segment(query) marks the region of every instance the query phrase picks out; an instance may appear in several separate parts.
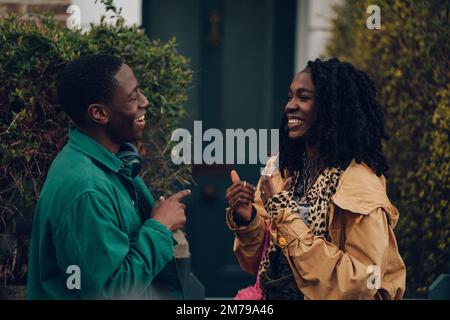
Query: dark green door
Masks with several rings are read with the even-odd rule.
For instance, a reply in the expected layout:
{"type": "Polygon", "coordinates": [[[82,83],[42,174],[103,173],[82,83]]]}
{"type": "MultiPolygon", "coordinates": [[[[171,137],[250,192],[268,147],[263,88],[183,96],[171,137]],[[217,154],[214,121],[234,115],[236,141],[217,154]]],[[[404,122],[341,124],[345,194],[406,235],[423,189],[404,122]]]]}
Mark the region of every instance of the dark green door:
{"type": "MultiPolygon", "coordinates": [[[[193,120],[202,120],[203,132],[209,128],[218,128],[225,134],[225,129],[265,129],[278,128],[289,85],[294,71],[295,0],[162,0],[143,1],[143,24],[151,38],[159,38],[166,41],[176,36],[180,52],[191,59],[191,66],[195,73],[193,87],[189,94],[189,100],[186,105],[190,114],[183,126],[193,134],[193,120]]],[[[226,206],[225,191],[230,184],[229,171],[233,168],[237,169],[242,178],[256,184],[261,165],[194,165],[193,172],[197,184],[188,203],[188,223],[186,229],[191,248],[193,271],[205,286],[207,297],[231,297],[237,290],[254,282],[254,277],[242,273],[232,252],[233,236],[226,226],[224,216],[226,206]]]]}

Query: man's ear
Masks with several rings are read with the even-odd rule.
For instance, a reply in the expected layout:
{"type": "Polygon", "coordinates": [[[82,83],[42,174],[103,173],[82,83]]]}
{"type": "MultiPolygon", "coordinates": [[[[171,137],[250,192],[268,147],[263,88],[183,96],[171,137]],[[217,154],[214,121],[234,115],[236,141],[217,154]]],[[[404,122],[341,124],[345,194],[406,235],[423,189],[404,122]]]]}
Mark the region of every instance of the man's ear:
{"type": "Polygon", "coordinates": [[[88,118],[95,123],[103,125],[108,123],[109,122],[109,118],[106,106],[101,104],[92,104],[88,106],[87,112],[88,118]]]}

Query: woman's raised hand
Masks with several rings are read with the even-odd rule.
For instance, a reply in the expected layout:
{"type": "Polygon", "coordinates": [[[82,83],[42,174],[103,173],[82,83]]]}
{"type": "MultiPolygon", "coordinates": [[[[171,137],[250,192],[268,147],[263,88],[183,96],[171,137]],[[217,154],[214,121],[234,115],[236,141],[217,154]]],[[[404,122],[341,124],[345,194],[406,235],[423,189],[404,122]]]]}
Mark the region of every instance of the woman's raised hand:
{"type": "Polygon", "coordinates": [[[230,207],[232,208],[234,212],[238,214],[241,219],[248,223],[251,219],[252,213],[252,205],[255,200],[255,194],[256,188],[252,185],[245,181],[241,181],[238,174],[234,169],[230,173],[232,184],[226,191],[226,198],[230,207]]]}

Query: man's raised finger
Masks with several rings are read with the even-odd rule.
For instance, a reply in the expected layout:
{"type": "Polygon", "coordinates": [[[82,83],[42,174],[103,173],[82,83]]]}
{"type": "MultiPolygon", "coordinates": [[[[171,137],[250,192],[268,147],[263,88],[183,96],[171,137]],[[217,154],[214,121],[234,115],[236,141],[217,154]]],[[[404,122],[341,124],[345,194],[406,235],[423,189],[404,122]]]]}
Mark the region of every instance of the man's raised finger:
{"type": "Polygon", "coordinates": [[[178,192],[167,199],[168,200],[176,201],[180,201],[192,193],[191,192],[189,189],[187,189],[178,192]]]}

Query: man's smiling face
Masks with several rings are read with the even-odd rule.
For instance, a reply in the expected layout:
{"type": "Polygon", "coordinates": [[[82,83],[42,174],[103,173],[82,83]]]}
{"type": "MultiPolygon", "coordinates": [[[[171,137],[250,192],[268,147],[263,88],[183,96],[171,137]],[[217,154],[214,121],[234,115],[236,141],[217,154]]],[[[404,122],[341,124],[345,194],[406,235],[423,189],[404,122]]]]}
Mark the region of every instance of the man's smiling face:
{"type": "Polygon", "coordinates": [[[146,122],[145,120],[146,110],[149,104],[147,98],[140,92],[137,80],[131,68],[124,63],[114,77],[116,81],[116,85],[111,99],[111,103],[107,106],[108,121],[106,125],[106,131],[113,141],[117,143],[132,142],[141,139],[146,122]]]}

